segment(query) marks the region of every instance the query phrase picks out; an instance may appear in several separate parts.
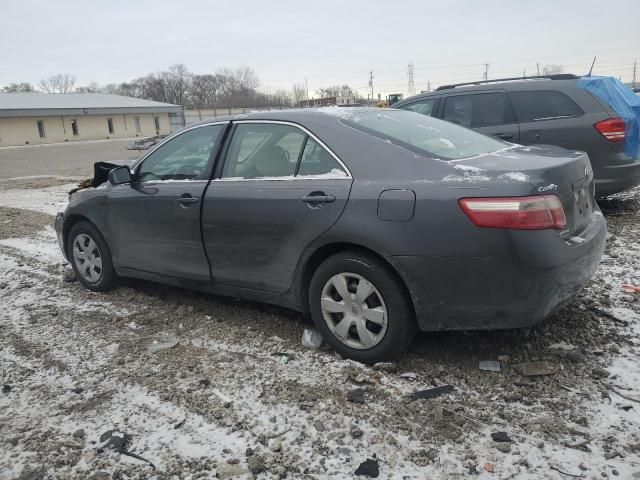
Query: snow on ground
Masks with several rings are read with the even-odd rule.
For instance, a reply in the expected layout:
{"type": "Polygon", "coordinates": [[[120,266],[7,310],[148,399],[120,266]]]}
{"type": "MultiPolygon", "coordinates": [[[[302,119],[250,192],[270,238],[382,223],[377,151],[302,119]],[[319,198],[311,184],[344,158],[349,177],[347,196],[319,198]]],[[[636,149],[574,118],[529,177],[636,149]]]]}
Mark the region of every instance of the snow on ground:
{"type": "MultiPolygon", "coordinates": [[[[640,393],[640,295],[622,292],[621,283],[640,284],[640,213],[624,208],[640,196],[637,190],[623,198],[608,218],[610,226],[609,247],[596,277],[575,302],[524,338],[511,332],[489,332],[468,337],[457,333],[421,335],[409,353],[393,364],[373,368],[340,358],[329,350],[309,351],[299,345],[304,325],[297,314],[277,308],[219,298],[141,282],[130,282],[108,294],[97,294],[62,280],[63,260],[52,228],[36,229],[20,237],[0,239],[0,321],[2,384],[11,388],[0,393],[0,478],[14,479],[26,471],[46,471],[51,478],[84,478],[101,471],[113,478],[209,478],[235,472],[251,479],[250,466],[259,478],[351,478],[360,463],[375,456],[380,466],[380,478],[466,478],[472,471],[475,478],[568,478],[567,474],[590,478],[640,476],[640,403],[634,400],[640,393]],[[144,461],[116,452],[98,453],[100,435],[113,428],[130,436],[126,449],[154,463],[156,470],[144,461]],[[547,360],[561,367],[556,375],[536,378],[520,376],[514,364],[531,360],[547,360]],[[435,399],[410,401],[411,392],[445,384],[454,385],[454,391],[435,399]],[[561,342],[577,347],[573,360],[550,352],[549,345],[561,342]],[[478,361],[501,358],[501,372],[478,371],[478,361]],[[171,337],[179,339],[177,346],[152,354],[147,347],[171,337]],[[506,431],[514,443],[502,444],[490,439],[493,432],[506,431]],[[349,401],[354,389],[363,388],[364,403],[349,401]]],[[[52,214],[66,202],[67,186],[0,191],[0,216],[3,206],[52,214]]],[[[10,230],[20,218],[13,215],[0,222],[10,230]]]]}
{"type": "Polygon", "coordinates": [[[10,189],[0,190],[0,205],[10,207],[31,210],[54,215],[59,211],[63,211],[67,203],[67,192],[78,185],[76,184],[64,184],[38,190],[34,189],[10,189]]]}

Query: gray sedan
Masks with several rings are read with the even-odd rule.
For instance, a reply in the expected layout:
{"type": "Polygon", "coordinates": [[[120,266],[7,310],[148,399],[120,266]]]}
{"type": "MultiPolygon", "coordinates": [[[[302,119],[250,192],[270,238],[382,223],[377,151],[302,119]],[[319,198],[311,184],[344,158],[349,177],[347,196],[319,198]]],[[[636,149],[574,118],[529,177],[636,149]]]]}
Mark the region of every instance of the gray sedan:
{"type": "Polygon", "coordinates": [[[392,358],[407,348],[417,330],[486,329],[528,327],[543,319],[576,294],[595,272],[604,248],[607,225],[594,200],[593,174],[587,154],[554,147],[523,147],[497,140],[462,127],[408,111],[381,109],[345,109],[335,108],[255,113],[203,122],[177,132],[131,166],[98,165],[92,187],[71,193],[67,210],[58,214],[56,225],[61,247],[85,287],[100,292],[115,287],[118,277],[132,277],[285,306],[309,314],[328,343],[344,356],[368,363],[392,358]]]}

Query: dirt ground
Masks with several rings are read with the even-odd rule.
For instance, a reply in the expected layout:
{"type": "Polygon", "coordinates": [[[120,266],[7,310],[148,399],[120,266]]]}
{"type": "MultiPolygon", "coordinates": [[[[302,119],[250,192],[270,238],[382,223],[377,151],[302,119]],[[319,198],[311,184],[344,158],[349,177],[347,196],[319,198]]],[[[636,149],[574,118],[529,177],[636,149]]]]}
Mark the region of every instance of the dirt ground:
{"type": "Polygon", "coordinates": [[[420,334],[408,353],[395,362],[369,367],[343,359],[329,349],[311,350],[301,347],[302,332],[309,326],[296,312],[137,281],[126,281],[114,291],[98,295],[62,278],[65,269],[52,226],[54,212],[65,205],[68,180],[26,179],[0,183],[0,359],[2,390],[0,394],[0,479],[185,479],[238,478],[345,479],[377,466],[380,478],[409,479],[489,478],[562,479],[640,478],[640,294],[622,291],[622,283],[640,284],[640,188],[603,203],[610,231],[606,253],[594,279],[570,305],[531,331],[420,334]],[[453,389],[435,398],[413,400],[411,393],[448,384],[453,389]],[[523,376],[527,362],[543,362],[549,376],[523,376]],[[500,371],[479,370],[479,361],[499,361],[500,371]]]}

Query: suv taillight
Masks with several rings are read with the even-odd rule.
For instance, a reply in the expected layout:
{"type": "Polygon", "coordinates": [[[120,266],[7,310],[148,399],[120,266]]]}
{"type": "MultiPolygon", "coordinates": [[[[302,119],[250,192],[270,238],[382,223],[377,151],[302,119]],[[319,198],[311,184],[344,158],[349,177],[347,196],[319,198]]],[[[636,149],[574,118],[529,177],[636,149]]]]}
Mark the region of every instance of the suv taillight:
{"type": "Polygon", "coordinates": [[[597,122],[594,126],[598,132],[602,134],[607,140],[612,141],[624,141],[625,139],[626,125],[624,120],[620,118],[613,118],[597,122]]]}
{"type": "Polygon", "coordinates": [[[540,196],[483,198],[466,198],[458,200],[460,207],[476,226],[480,227],[523,230],[556,229],[562,229],[566,227],[566,219],[564,210],[558,197],[554,195],[542,195],[540,196]]]}

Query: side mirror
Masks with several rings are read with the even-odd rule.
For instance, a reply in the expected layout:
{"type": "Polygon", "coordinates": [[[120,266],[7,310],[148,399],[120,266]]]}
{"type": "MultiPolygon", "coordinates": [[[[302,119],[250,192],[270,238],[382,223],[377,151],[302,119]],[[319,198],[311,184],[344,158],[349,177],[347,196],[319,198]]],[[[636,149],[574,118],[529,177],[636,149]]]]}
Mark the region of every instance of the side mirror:
{"type": "Polygon", "coordinates": [[[118,167],[113,169],[108,172],[108,178],[109,182],[113,185],[117,185],[122,184],[131,183],[132,179],[131,177],[131,173],[128,167],[124,166],[118,167]]]}

